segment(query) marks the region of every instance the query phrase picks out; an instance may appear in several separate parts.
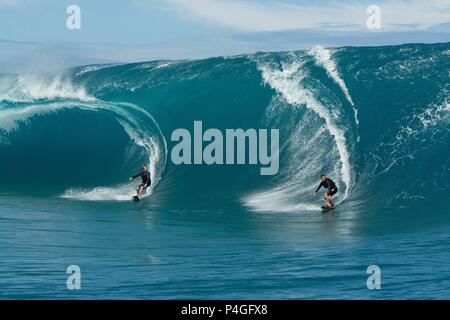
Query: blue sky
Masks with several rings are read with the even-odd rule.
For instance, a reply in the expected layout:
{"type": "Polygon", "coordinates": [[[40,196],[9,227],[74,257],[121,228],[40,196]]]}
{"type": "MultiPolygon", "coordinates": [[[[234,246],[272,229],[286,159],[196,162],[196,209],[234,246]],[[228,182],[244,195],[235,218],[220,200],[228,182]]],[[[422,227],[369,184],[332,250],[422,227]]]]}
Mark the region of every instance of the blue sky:
{"type": "MultiPolygon", "coordinates": [[[[314,1],[300,0],[90,0],[0,0],[0,39],[19,42],[16,46],[20,52],[26,51],[32,54],[45,52],[66,57],[61,60],[76,60],[78,64],[87,61],[134,61],[158,59],[200,58],[217,55],[228,55],[259,51],[296,50],[316,44],[335,46],[346,45],[376,45],[412,42],[439,42],[450,41],[450,0],[318,0],[314,1]],[[66,8],[73,3],[81,8],[81,30],[67,30],[66,25],[66,8]],[[368,16],[367,7],[374,4],[381,9],[381,30],[374,31],[367,28],[366,23],[368,16]],[[23,44],[30,41],[34,44],[23,44]]],[[[14,61],[14,44],[0,43],[0,65],[14,61]]]]}
{"type": "Polygon", "coordinates": [[[0,39],[6,39],[18,41],[49,42],[92,42],[136,44],[154,43],[174,39],[202,36],[206,34],[212,34],[220,32],[226,32],[226,28],[198,22],[183,18],[170,6],[162,1],[86,0],[36,0],[32,1],[10,0],[0,0],[0,39]],[[81,30],[69,31],[66,27],[66,20],[68,16],[66,9],[71,3],[79,6],[81,10],[81,30]]]}

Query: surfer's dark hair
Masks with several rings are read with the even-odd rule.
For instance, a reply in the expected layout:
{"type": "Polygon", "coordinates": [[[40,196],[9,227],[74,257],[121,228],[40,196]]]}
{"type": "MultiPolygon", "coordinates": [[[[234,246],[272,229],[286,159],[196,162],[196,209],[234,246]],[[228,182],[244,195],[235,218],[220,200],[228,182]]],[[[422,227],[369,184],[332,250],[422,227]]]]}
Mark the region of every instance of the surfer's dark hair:
{"type": "Polygon", "coordinates": [[[326,175],[322,174],[321,173],[320,178],[325,177],[325,176],[326,175]]]}

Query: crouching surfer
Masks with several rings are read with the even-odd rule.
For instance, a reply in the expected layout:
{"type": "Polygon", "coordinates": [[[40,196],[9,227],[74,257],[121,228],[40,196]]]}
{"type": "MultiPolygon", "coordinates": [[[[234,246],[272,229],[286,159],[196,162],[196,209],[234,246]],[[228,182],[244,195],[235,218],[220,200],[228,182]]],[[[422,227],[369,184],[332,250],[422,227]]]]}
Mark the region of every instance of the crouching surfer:
{"type": "Polygon", "coordinates": [[[314,196],[316,196],[318,191],[322,187],[328,189],[328,192],[324,193],[323,199],[324,199],[327,204],[326,206],[322,206],[322,208],[327,208],[332,209],[335,207],[333,202],[332,201],[331,197],[337,193],[338,189],[335,183],[329,178],[324,175],[320,176],[321,181],[319,185],[315,191],[314,196]]]}
{"type": "Polygon", "coordinates": [[[129,178],[130,181],[140,176],[141,178],[141,183],[136,190],[137,194],[138,199],[139,198],[144,194],[146,190],[151,184],[151,180],[150,173],[147,168],[144,164],[141,168],[141,172],[129,178]]]}

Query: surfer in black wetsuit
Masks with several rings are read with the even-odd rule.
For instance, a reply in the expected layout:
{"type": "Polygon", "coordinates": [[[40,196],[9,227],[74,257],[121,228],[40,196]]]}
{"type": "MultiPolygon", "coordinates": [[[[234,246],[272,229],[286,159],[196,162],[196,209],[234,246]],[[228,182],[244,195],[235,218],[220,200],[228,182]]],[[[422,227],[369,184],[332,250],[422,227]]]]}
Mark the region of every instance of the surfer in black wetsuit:
{"type": "Polygon", "coordinates": [[[129,178],[130,181],[140,176],[141,178],[142,183],[140,184],[136,190],[137,192],[137,196],[140,197],[142,197],[141,196],[151,184],[151,178],[150,173],[147,169],[147,166],[143,165],[141,168],[141,172],[129,178]]]}
{"type": "Polygon", "coordinates": [[[329,208],[334,208],[334,204],[331,199],[331,197],[337,193],[338,189],[335,183],[324,175],[321,175],[321,182],[315,191],[314,196],[316,196],[318,191],[322,187],[323,187],[329,190],[324,194],[323,198],[327,204],[328,209],[329,208]]]}

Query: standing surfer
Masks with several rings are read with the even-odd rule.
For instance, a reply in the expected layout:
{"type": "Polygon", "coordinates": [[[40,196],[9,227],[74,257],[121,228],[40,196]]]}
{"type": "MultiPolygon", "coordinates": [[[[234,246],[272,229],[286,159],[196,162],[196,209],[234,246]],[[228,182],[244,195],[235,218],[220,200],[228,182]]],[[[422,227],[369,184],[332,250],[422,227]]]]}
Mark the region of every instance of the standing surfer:
{"type": "Polygon", "coordinates": [[[328,189],[328,192],[324,193],[323,199],[324,199],[327,204],[328,205],[324,207],[326,208],[330,208],[330,209],[334,208],[334,204],[332,201],[331,197],[337,193],[338,189],[335,183],[329,178],[324,175],[320,176],[321,181],[319,185],[315,191],[314,196],[316,196],[318,191],[322,187],[328,189]]]}
{"type": "Polygon", "coordinates": [[[137,194],[137,196],[139,199],[142,195],[151,184],[151,180],[150,173],[147,169],[147,166],[145,165],[144,164],[141,168],[141,172],[129,178],[130,181],[140,176],[142,181],[141,183],[136,190],[137,194]]]}

